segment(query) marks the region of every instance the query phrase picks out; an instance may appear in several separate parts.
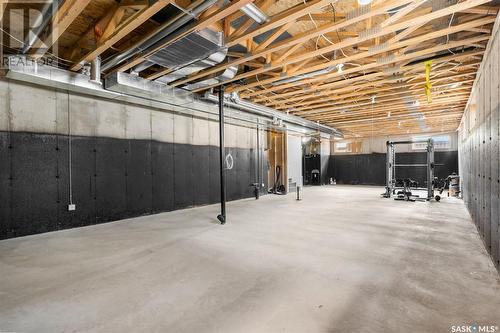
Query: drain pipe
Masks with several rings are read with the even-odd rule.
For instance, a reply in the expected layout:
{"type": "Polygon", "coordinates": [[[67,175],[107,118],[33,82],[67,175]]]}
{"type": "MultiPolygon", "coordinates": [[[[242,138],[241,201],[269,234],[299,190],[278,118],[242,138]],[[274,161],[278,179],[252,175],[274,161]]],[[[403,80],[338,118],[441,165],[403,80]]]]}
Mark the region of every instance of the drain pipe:
{"type": "Polygon", "coordinates": [[[223,226],[226,222],[226,195],[225,191],[226,187],[225,178],[225,171],[226,173],[224,162],[225,161],[224,154],[225,154],[224,137],[224,86],[220,86],[218,94],[219,104],[219,142],[220,164],[220,183],[221,205],[221,214],[216,216],[223,226]]]}
{"type": "Polygon", "coordinates": [[[102,85],[101,76],[101,59],[98,55],[91,63],[90,78],[90,82],[96,83],[102,85]]]}
{"type": "MultiPolygon", "coordinates": [[[[226,100],[226,105],[233,108],[248,112],[268,118],[278,118],[288,123],[314,130],[319,131],[338,137],[343,137],[343,133],[335,128],[313,122],[297,116],[291,115],[254,103],[241,99],[235,94],[226,100]]],[[[218,103],[218,98],[210,93],[208,92],[199,98],[202,100],[214,103],[218,103]]]]}
{"type": "Polygon", "coordinates": [[[216,3],[218,0],[200,0],[193,3],[185,10],[180,14],[171,19],[158,28],[156,33],[145,37],[137,43],[121,53],[118,54],[105,61],[102,65],[102,70],[107,71],[125,62],[136,55],[142,54],[149,49],[151,49],[160,44],[167,38],[171,37],[172,34],[198,16],[204,11],[216,3]]]}

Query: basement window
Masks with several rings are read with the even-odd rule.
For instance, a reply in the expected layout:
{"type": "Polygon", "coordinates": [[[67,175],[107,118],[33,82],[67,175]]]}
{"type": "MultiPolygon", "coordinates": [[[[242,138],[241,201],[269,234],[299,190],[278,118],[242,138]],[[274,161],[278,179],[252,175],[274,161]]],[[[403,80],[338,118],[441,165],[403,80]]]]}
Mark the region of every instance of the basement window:
{"type": "Polygon", "coordinates": [[[359,153],[361,152],[362,142],[360,141],[354,141],[352,142],[339,142],[335,143],[334,152],[335,153],[359,153]]]}
{"type": "Polygon", "coordinates": [[[335,143],[335,152],[348,152],[347,147],[348,149],[348,143],[346,142],[339,142],[335,143]]]}
{"type": "MultiPolygon", "coordinates": [[[[451,140],[449,135],[443,135],[439,136],[435,136],[431,138],[434,140],[434,146],[436,150],[449,149],[451,149],[451,140]]],[[[412,150],[426,150],[427,146],[427,142],[419,142],[417,143],[413,143],[412,146],[412,150]]],[[[413,140],[427,140],[430,138],[428,137],[414,137],[413,140]]]]}

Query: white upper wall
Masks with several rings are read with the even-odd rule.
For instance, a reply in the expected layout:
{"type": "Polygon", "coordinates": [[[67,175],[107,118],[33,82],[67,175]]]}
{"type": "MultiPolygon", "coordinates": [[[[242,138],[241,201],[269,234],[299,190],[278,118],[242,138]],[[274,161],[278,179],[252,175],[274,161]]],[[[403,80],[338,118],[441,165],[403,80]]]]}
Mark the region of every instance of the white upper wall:
{"type": "MultiPolygon", "coordinates": [[[[121,139],[134,139],[153,140],[164,142],[199,145],[219,145],[219,138],[218,117],[198,110],[192,110],[185,106],[178,107],[179,110],[161,110],[157,108],[138,105],[120,101],[114,101],[93,96],[82,95],[53,88],[27,84],[9,80],[0,80],[0,131],[7,131],[97,137],[105,137],[121,139]],[[181,108],[184,112],[179,114],[181,108]]],[[[225,124],[226,133],[225,142],[227,147],[240,148],[256,148],[257,130],[250,125],[241,121],[231,120],[225,124]]],[[[228,110],[228,117],[232,111],[228,110]]]]}
{"type": "Polygon", "coordinates": [[[302,176],[302,165],[303,161],[302,150],[302,137],[300,136],[288,133],[287,144],[287,156],[288,160],[287,162],[288,174],[288,178],[297,184],[297,186],[302,186],[303,181],[302,176]]]}
{"type": "MultiPolygon", "coordinates": [[[[441,136],[445,135],[450,137],[450,149],[437,149],[437,151],[456,151],[458,148],[458,136],[457,132],[452,132],[450,133],[426,134],[419,135],[403,136],[390,136],[376,137],[364,138],[341,140],[337,140],[333,141],[332,146],[332,154],[347,154],[344,152],[340,152],[336,151],[335,147],[335,143],[340,142],[345,142],[349,143],[356,142],[361,142],[361,151],[357,154],[383,153],[386,153],[386,141],[405,141],[417,138],[441,136]]],[[[398,145],[396,149],[399,152],[414,152],[411,145],[398,145]]]]}

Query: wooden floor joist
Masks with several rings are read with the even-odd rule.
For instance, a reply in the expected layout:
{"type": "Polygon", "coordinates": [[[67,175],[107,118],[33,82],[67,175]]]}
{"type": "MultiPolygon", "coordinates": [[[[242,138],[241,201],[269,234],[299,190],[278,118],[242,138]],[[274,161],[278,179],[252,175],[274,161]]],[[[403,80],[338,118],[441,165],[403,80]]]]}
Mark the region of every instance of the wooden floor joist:
{"type": "MultiPolygon", "coordinates": [[[[129,72],[152,55],[193,32],[209,28],[223,33],[228,58],[218,64],[198,71],[169,83],[170,87],[184,89],[188,84],[197,83],[198,87],[191,91],[202,94],[224,84],[227,93],[237,93],[240,98],[343,130],[349,136],[382,135],[456,129],[496,21],[500,6],[487,0],[467,0],[437,3],[431,0],[372,0],[368,6],[361,6],[357,0],[311,0],[286,2],[275,0],[231,0],[217,2],[198,16],[179,34],[138,53],[105,72],[107,76],[116,71],[129,72]],[[425,61],[433,60],[429,75],[432,101],[428,103],[425,93],[425,61]],[[238,68],[236,75],[214,80],[217,75],[232,67],[238,68]],[[259,11],[264,19],[245,15],[245,9],[259,11]],[[208,84],[199,84],[209,78],[208,84]]],[[[62,50],[59,54],[62,66],[76,72],[97,57],[106,61],[158,32],[167,20],[189,14],[202,0],[121,0],[67,0],[62,3],[40,42],[33,47],[33,57],[41,57],[58,47],[62,50]]],[[[177,69],[153,65],[138,74],[147,80],[157,80],[177,69]]]]}

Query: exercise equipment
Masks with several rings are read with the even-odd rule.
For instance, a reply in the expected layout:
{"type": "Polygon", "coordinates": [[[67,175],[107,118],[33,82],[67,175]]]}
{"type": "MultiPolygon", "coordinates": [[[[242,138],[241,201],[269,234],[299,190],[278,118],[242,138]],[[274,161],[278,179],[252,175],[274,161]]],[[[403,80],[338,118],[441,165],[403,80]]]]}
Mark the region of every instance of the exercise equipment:
{"type": "Polygon", "coordinates": [[[311,182],[309,182],[313,185],[319,185],[321,184],[320,177],[320,171],[317,169],[315,169],[311,171],[311,182]]]}
{"type": "Polygon", "coordinates": [[[386,144],[387,148],[386,165],[386,191],[382,196],[386,198],[391,198],[393,194],[396,194],[396,190],[401,190],[395,199],[400,200],[412,201],[423,200],[432,200],[434,197],[434,169],[436,165],[434,159],[434,140],[431,138],[427,140],[397,141],[387,141],[386,144]],[[412,144],[414,143],[427,143],[426,151],[427,153],[427,164],[396,164],[396,154],[395,145],[412,144]],[[425,167],[427,170],[427,188],[419,188],[417,183],[410,179],[404,179],[401,187],[401,181],[396,180],[396,167],[425,167]],[[427,195],[425,199],[411,193],[410,188],[417,190],[427,190],[427,195]]]}
{"type": "Polygon", "coordinates": [[[428,199],[422,198],[418,195],[411,193],[411,189],[413,185],[413,188],[418,188],[416,184],[418,184],[417,182],[413,180],[408,178],[409,179],[399,180],[397,181],[402,181],[402,190],[398,191],[397,190],[397,195],[395,198],[395,200],[409,201],[414,202],[418,200],[419,201],[425,201],[428,199]]]}
{"type": "Polygon", "coordinates": [[[260,189],[259,191],[260,184],[258,183],[254,183],[250,184],[250,187],[253,187],[253,192],[256,200],[258,200],[260,196],[260,189]]]}
{"type": "Polygon", "coordinates": [[[270,194],[286,195],[286,187],[282,184],[281,180],[281,176],[282,170],[281,166],[277,165],[275,171],[275,182],[273,188],[272,188],[267,192],[270,194]]]}

